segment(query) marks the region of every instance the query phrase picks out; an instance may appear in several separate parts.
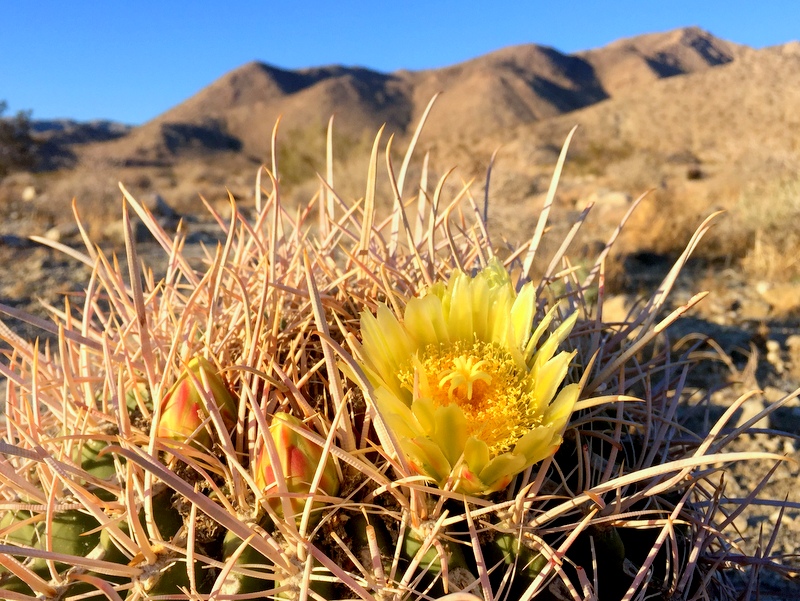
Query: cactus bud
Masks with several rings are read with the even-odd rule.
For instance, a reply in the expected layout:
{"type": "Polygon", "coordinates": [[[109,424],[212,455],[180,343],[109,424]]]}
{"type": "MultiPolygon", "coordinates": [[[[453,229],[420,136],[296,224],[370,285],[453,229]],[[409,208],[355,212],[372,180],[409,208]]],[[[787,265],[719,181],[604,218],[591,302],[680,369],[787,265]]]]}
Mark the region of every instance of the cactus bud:
{"type": "MultiPolygon", "coordinates": [[[[315,474],[322,459],[322,447],[290,428],[287,424],[306,429],[302,421],[289,414],[280,412],[273,415],[273,420],[269,430],[275,445],[286,487],[290,493],[309,493],[315,474]]],[[[256,462],[255,471],[255,484],[266,494],[269,504],[279,516],[283,516],[283,505],[279,496],[274,470],[270,460],[268,449],[264,446],[256,462]]],[[[318,493],[330,496],[338,494],[340,485],[339,475],[333,462],[329,456],[326,461],[322,477],[319,483],[318,493]]],[[[301,496],[288,499],[294,518],[299,521],[307,500],[301,496]]]]}
{"type": "Polygon", "coordinates": [[[162,400],[161,413],[157,429],[157,436],[183,442],[196,432],[193,441],[196,446],[209,448],[212,442],[211,433],[207,428],[200,428],[209,415],[204,394],[197,387],[207,383],[227,427],[232,427],[236,418],[236,406],[230,394],[212,364],[202,357],[196,357],[189,362],[186,370],[162,400]]]}

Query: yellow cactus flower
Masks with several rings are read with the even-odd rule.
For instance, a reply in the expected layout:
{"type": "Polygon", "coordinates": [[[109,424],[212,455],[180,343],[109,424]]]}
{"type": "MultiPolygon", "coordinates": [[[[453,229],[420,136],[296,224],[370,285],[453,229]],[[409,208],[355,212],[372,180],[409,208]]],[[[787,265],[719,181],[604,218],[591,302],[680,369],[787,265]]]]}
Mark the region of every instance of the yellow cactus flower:
{"type": "Polygon", "coordinates": [[[401,320],[382,304],[375,315],[364,313],[361,318],[361,365],[375,389],[375,401],[389,428],[393,431],[412,468],[443,486],[450,480],[454,491],[470,494],[486,494],[505,488],[515,475],[556,452],[580,391],[575,383],[560,388],[575,352],[555,352],[576,323],[577,313],[568,318],[548,337],[543,337],[554,317],[555,308],[534,328],[535,290],[529,282],[516,294],[507,271],[496,258],[474,277],[458,272],[446,283],[436,283],[422,297],[409,300],[401,320]]]}

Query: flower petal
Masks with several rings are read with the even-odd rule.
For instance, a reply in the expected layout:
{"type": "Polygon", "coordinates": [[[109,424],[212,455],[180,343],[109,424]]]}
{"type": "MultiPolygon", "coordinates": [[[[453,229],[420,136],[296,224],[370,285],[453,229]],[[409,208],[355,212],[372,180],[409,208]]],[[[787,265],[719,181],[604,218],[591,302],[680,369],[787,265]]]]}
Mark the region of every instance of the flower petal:
{"type": "Polygon", "coordinates": [[[571,384],[566,386],[561,390],[556,398],[549,406],[546,411],[544,416],[545,422],[551,424],[560,432],[565,428],[574,408],[576,402],[580,393],[580,384],[571,384]]]}
{"type": "Polygon", "coordinates": [[[396,380],[396,374],[398,366],[417,350],[406,331],[395,316],[384,304],[378,306],[377,317],[367,312],[362,313],[361,323],[364,357],[374,368],[387,384],[396,380]]]}
{"type": "Polygon", "coordinates": [[[543,365],[541,367],[535,377],[535,396],[536,400],[539,404],[539,409],[542,410],[548,406],[555,395],[558,388],[567,374],[570,362],[576,353],[563,352],[558,355],[543,365]]]}
{"type": "Polygon", "coordinates": [[[470,280],[465,274],[461,273],[452,276],[449,299],[445,298],[443,305],[445,309],[448,329],[452,341],[465,341],[471,343],[474,339],[472,299],[469,288],[470,280]]]}
{"type": "Polygon", "coordinates": [[[490,305],[491,301],[489,287],[485,278],[481,277],[476,277],[470,282],[469,291],[471,299],[472,319],[472,334],[475,339],[480,340],[488,340],[490,335],[489,321],[492,317],[492,313],[490,305]]]}
{"type": "Polygon", "coordinates": [[[544,333],[547,329],[552,321],[558,308],[557,304],[549,310],[538,324],[533,333],[527,341],[525,351],[526,357],[526,361],[530,362],[536,350],[536,346],[544,333]]]}
{"type": "Polygon", "coordinates": [[[432,436],[433,441],[437,443],[450,464],[455,465],[463,453],[467,437],[466,424],[466,419],[463,412],[457,404],[453,403],[436,409],[434,415],[435,427],[432,436]]]}
{"type": "Polygon", "coordinates": [[[466,464],[462,464],[453,475],[456,483],[454,487],[455,491],[463,494],[474,495],[486,494],[486,487],[476,473],[469,468],[466,464]]]}
{"type": "Polygon", "coordinates": [[[486,487],[486,492],[491,492],[500,489],[507,485],[514,476],[526,468],[526,459],[524,455],[509,453],[504,453],[492,459],[483,470],[479,473],[479,477],[486,487]]]}
{"type": "Polygon", "coordinates": [[[560,432],[553,424],[547,424],[533,429],[519,439],[512,453],[525,457],[526,468],[546,458],[555,451],[558,445],[553,448],[554,440],[554,436],[559,438],[560,444],[560,432]]]}
{"type": "Polygon", "coordinates": [[[436,408],[432,400],[428,398],[418,398],[412,403],[411,410],[414,417],[419,424],[423,433],[429,436],[433,435],[436,426],[434,416],[436,408]]]}
{"type": "Polygon", "coordinates": [[[429,345],[449,342],[449,335],[444,316],[441,299],[437,295],[429,294],[422,298],[412,298],[407,304],[404,315],[404,325],[409,335],[420,349],[429,345]]]}
{"type": "Polygon", "coordinates": [[[469,437],[466,441],[464,447],[464,461],[472,472],[476,474],[480,473],[486,466],[489,462],[490,458],[490,454],[488,446],[485,442],[475,437],[469,437]]]}
{"type": "Polygon", "coordinates": [[[424,434],[422,429],[410,408],[388,389],[384,387],[375,390],[374,394],[376,403],[380,412],[387,424],[398,437],[404,437],[413,438],[424,434]]]}
{"type": "Polygon", "coordinates": [[[578,313],[574,312],[560,324],[535,353],[536,345],[541,337],[549,326],[559,306],[556,305],[548,312],[537,327],[527,344],[526,351],[526,356],[529,363],[533,356],[534,362],[543,363],[549,360],[553,355],[558,347],[570,334],[577,320],[578,313]]]}
{"type": "Polygon", "coordinates": [[[531,281],[522,287],[519,294],[515,300],[511,309],[511,319],[513,330],[513,345],[520,350],[525,349],[532,332],[532,326],[536,308],[535,291],[531,281]]]}
{"type": "Polygon", "coordinates": [[[550,338],[556,339],[559,346],[570,334],[577,320],[578,315],[577,311],[566,318],[553,333],[550,338]]]}
{"type": "Polygon", "coordinates": [[[493,257],[488,262],[486,266],[476,277],[484,278],[491,288],[499,288],[507,286],[511,287],[511,281],[508,273],[502,262],[497,257],[493,257]]]}
{"type": "Polygon", "coordinates": [[[440,485],[444,484],[450,476],[451,467],[441,450],[434,442],[424,437],[418,437],[414,439],[402,438],[399,441],[401,447],[408,457],[410,464],[419,474],[429,476],[440,485]]]}
{"type": "Polygon", "coordinates": [[[550,360],[558,347],[569,335],[577,319],[577,312],[575,312],[563,322],[559,326],[547,339],[541,346],[534,356],[534,366],[533,370],[535,371],[537,365],[541,365],[550,360]]]}

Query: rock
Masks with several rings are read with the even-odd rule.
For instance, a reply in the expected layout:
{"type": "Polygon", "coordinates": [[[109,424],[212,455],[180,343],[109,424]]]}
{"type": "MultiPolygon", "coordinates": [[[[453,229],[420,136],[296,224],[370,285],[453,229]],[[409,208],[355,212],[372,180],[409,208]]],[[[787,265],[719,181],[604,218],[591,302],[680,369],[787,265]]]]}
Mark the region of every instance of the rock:
{"type": "Polygon", "coordinates": [[[788,371],[791,376],[797,380],[800,380],[800,335],[794,334],[787,337],[786,341],[787,353],[788,371]]]}
{"type": "Polygon", "coordinates": [[[733,524],[738,532],[741,533],[745,532],[749,526],[747,517],[743,514],[740,514],[733,520],[733,524]]]}
{"type": "Polygon", "coordinates": [[[781,407],[771,415],[771,425],[773,429],[794,434],[800,434],[800,408],[796,407],[781,407]]]}
{"type": "Polygon", "coordinates": [[[76,223],[62,223],[51,228],[43,235],[47,239],[56,242],[60,242],[77,236],[81,233],[76,223]]]}
{"type": "Polygon", "coordinates": [[[770,285],[764,285],[760,282],[756,289],[761,296],[763,300],[769,304],[773,315],[786,315],[797,311],[800,307],[800,285],[793,283],[778,283],[770,285]]]}
{"type": "Polygon", "coordinates": [[[166,202],[160,194],[156,193],[152,193],[143,197],[142,202],[143,206],[155,216],[174,219],[179,217],[178,213],[166,202]]]}
{"type": "Polygon", "coordinates": [[[765,400],[770,403],[774,403],[781,400],[787,396],[787,392],[779,388],[772,386],[767,386],[764,388],[763,395],[765,400]]]}
{"type": "Polygon", "coordinates": [[[228,221],[232,218],[233,210],[232,205],[228,202],[223,203],[215,203],[214,208],[222,219],[228,221]]]}
{"type": "Polygon", "coordinates": [[[762,280],[755,283],[754,288],[758,294],[763,295],[767,293],[770,287],[770,283],[766,281],[762,280]]]}
{"type": "Polygon", "coordinates": [[[37,196],[37,192],[36,188],[32,185],[27,185],[22,191],[21,196],[22,200],[26,202],[30,202],[34,200],[37,196]]]}
{"type": "MultiPolygon", "coordinates": [[[[736,427],[740,427],[752,418],[765,409],[765,402],[761,397],[755,396],[745,401],[741,406],[736,424],[736,427]]],[[[764,417],[750,426],[752,428],[769,428],[769,416],[764,417]]]]}
{"type": "Polygon", "coordinates": [[[780,342],[771,339],[766,341],[766,346],[767,352],[765,358],[775,369],[778,374],[784,373],[785,365],[782,356],[780,342]]]}
{"type": "Polygon", "coordinates": [[[737,300],[734,313],[739,320],[748,321],[760,321],[768,318],[771,311],[771,307],[769,303],[763,299],[743,297],[737,300]]]}
{"type": "MultiPolygon", "coordinates": [[[[125,227],[124,220],[117,220],[106,225],[102,231],[102,236],[109,241],[118,246],[125,246],[125,227]]],[[[131,220],[131,227],[134,242],[140,243],[146,241],[149,237],[149,231],[139,220],[131,220]]]]}

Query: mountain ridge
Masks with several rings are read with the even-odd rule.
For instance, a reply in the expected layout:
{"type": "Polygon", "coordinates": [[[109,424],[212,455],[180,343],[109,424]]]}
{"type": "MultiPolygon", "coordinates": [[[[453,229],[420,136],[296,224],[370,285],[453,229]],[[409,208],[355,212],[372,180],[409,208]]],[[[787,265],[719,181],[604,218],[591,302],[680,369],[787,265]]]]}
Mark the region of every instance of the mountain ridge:
{"type": "Polygon", "coordinates": [[[427,70],[384,73],[366,68],[335,65],[290,70],[254,60],[220,77],[194,95],[117,140],[107,142],[93,152],[118,163],[167,163],[197,154],[234,151],[262,161],[268,156],[270,134],[279,116],[284,131],[310,127],[323,128],[331,114],[336,114],[336,128],[354,138],[386,124],[388,132],[408,137],[432,95],[443,91],[425,133],[432,139],[456,135],[467,140],[483,137],[520,124],[540,121],[589,106],[658,79],[700,71],[731,62],[748,49],[717,38],[698,28],[686,28],[663,33],[647,34],[618,41],[601,48],[569,54],[536,43],[511,46],[450,66],[427,70]],[[183,139],[176,143],[175,124],[181,124],[183,139]]]}

